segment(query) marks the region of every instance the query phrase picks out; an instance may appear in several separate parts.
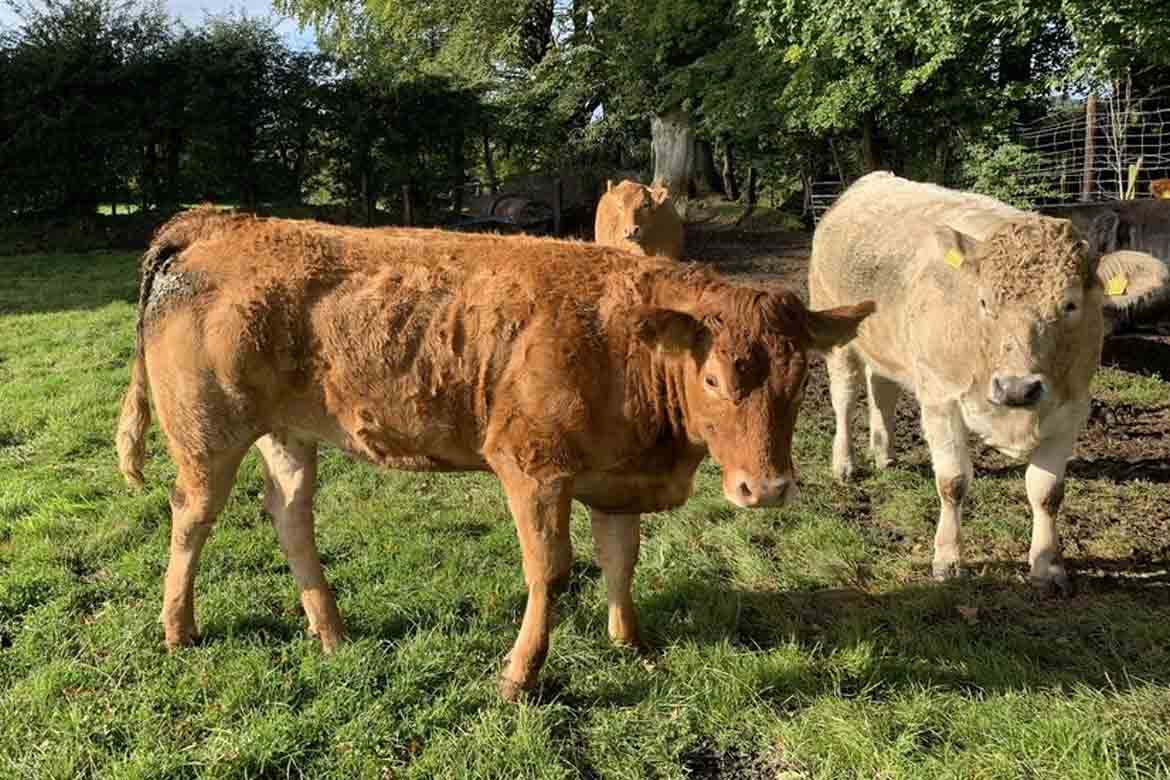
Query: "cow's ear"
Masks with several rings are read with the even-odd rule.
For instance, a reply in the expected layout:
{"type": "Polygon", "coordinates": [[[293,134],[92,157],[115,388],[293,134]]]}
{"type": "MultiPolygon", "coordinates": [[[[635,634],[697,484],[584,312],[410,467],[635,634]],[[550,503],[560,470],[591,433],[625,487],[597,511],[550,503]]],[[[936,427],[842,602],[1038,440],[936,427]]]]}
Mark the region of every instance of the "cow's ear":
{"type": "Polygon", "coordinates": [[[979,242],[972,237],[947,226],[938,226],[933,231],[934,245],[932,252],[938,262],[942,262],[956,270],[977,271],[976,258],[979,242]]]}
{"type": "Polygon", "coordinates": [[[696,345],[706,328],[701,321],[687,313],[676,310],[649,306],[641,306],[632,311],[634,332],[638,339],[649,346],[661,349],[666,353],[675,354],[688,351],[696,345]]]}
{"type": "Polygon", "coordinates": [[[1106,312],[1122,322],[1131,322],[1141,319],[1144,314],[1160,309],[1170,301],[1170,266],[1154,256],[1143,252],[1122,250],[1101,256],[1095,267],[1095,281],[1105,289],[1103,302],[1106,312]]]}
{"type": "Polygon", "coordinates": [[[827,352],[836,347],[842,346],[854,338],[863,321],[876,310],[876,302],[866,301],[858,304],[826,310],[808,312],[806,320],[806,328],[810,343],[813,349],[820,352],[827,352]]]}
{"type": "Polygon", "coordinates": [[[669,190],[664,186],[656,185],[651,187],[650,191],[651,197],[655,205],[661,205],[665,203],[669,200],[670,194],[669,190]]]}

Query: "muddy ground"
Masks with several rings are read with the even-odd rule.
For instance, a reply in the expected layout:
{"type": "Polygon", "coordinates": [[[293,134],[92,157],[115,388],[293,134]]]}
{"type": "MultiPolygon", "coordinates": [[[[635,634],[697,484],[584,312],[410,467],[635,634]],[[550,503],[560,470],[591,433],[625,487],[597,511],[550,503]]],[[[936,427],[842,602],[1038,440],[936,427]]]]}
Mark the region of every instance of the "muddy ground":
{"type": "MultiPolygon", "coordinates": [[[[1126,483],[1137,480],[1155,484],[1170,483],[1170,405],[1140,407],[1094,400],[1091,420],[1079,439],[1069,469],[1070,476],[1102,483],[1126,483]]],[[[740,276],[781,280],[807,301],[807,266],[812,235],[807,232],[748,230],[723,225],[691,227],[688,231],[687,258],[707,262],[724,272],[740,276]]],[[[1170,322],[1163,322],[1106,340],[1102,364],[1133,374],[1151,376],[1170,383],[1170,322]]],[[[1140,538],[1134,538],[1131,563],[1163,566],[1170,558],[1170,503],[1159,497],[1141,508],[1140,538]]],[[[1066,541],[1066,555],[1076,555],[1078,537],[1092,538],[1109,526],[1123,525],[1129,533],[1136,532],[1132,506],[1121,500],[1092,512],[1065,511],[1060,525],[1066,541]]],[[[916,403],[905,394],[897,407],[897,457],[901,464],[930,475],[930,457],[922,437],[916,403]]],[[[832,436],[833,424],[824,361],[816,360],[803,413],[812,416],[826,435],[832,436]]],[[[1017,476],[1022,484],[1024,467],[973,440],[972,453],[977,476],[1017,476]]],[[[862,398],[854,417],[856,441],[863,444],[868,439],[862,398]]]]}

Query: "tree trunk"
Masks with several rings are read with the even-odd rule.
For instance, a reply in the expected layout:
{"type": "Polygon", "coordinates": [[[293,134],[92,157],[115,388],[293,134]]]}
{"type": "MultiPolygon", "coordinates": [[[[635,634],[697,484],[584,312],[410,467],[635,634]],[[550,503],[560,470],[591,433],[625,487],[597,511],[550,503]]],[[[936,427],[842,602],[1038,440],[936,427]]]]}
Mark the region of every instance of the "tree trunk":
{"type": "Polygon", "coordinates": [[[655,184],[666,187],[674,196],[702,196],[721,189],[721,184],[714,162],[713,151],[709,143],[697,139],[690,123],[690,117],[685,111],[676,110],[652,119],[652,148],[655,184]]]}
{"type": "Polygon", "coordinates": [[[932,180],[940,186],[946,186],[946,182],[949,166],[949,159],[950,149],[949,144],[945,137],[936,141],[932,180]]]}
{"type": "Polygon", "coordinates": [[[654,162],[654,183],[664,187],[675,196],[686,196],[691,194],[691,186],[694,172],[695,136],[690,126],[689,117],[685,112],[678,110],[652,118],[652,147],[654,162]]]}
{"type": "Polygon", "coordinates": [[[365,222],[368,227],[374,225],[374,213],[376,196],[372,182],[368,164],[363,165],[361,173],[361,196],[365,222]]]}
{"type": "Polygon", "coordinates": [[[303,130],[299,135],[293,163],[294,193],[295,205],[303,204],[303,191],[308,154],[309,142],[307,131],[303,130]]]}
{"type": "Polygon", "coordinates": [[[802,162],[799,174],[802,187],[802,211],[801,216],[804,217],[810,214],[812,210],[812,179],[802,162]]]}
{"type": "Polygon", "coordinates": [[[724,192],[725,196],[728,200],[735,201],[739,200],[740,195],[736,175],[736,165],[733,146],[729,142],[724,148],[723,171],[722,170],[724,192]]]}
{"type": "Polygon", "coordinates": [[[746,196],[748,205],[754,207],[757,202],[757,168],[753,165],[748,168],[746,196]]]}
{"type": "Polygon", "coordinates": [[[839,182],[843,185],[846,183],[846,174],[840,159],[834,139],[830,136],[829,143],[831,153],[837,173],[839,182]]]}
{"type": "Polygon", "coordinates": [[[573,27],[573,42],[579,45],[582,44],[588,29],[588,19],[590,0],[572,0],[572,5],[571,16],[573,27]]]}
{"type": "Polygon", "coordinates": [[[157,170],[158,164],[157,148],[153,138],[150,138],[145,145],[144,150],[143,168],[141,185],[142,207],[143,212],[149,211],[152,198],[157,194],[157,170]]]}
{"type": "Polygon", "coordinates": [[[183,141],[182,131],[176,128],[169,128],[166,133],[165,164],[165,173],[166,183],[160,198],[169,206],[173,206],[178,203],[178,199],[180,159],[183,141]]]}
{"type": "Polygon", "coordinates": [[[485,131],[482,136],[485,171],[488,182],[490,193],[494,195],[498,189],[498,182],[494,164],[493,153],[489,136],[485,131]]]}
{"type": "Polygon", "coordinates": [[[552,26],[554,19],[554,6],[552,0],[527,0],[525,8],[520,20],[519,40],[521,55],[526,66],[530,68],[540,63],[544,58],[553,42],[552,26]]]}
{"type": "Polygon", "coordinates": [[[723,195],[723,183],[715,162],[713,145],[709,141],[695,140],[695,158],[696,164],[695,189],[698,196],[714,193],[723,195]]]}
{"type": "Polygon", "coordinates": [[[872,112],[867,112],[863,120],[862,131],[862,155],[864,168],[866,173],[881,169],[881,157],[876,137],[876,120],[872,112]]]}
{"type": "Polygon", "coordinates": [[[457,216],[462,213],[463,199],[463,188],[466,180],[465,135],[461,126],[457,126],[456,133],[452,149],[452,157],[454,180],[452,203],[453,214],[457,216]]]}

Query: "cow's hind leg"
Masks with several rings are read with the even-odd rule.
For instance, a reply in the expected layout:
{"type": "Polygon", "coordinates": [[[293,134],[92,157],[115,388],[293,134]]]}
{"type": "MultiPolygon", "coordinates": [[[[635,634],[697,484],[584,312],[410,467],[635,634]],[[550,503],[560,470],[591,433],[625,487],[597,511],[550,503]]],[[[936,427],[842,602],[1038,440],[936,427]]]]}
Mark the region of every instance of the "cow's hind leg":
{"type": "Polygon", "coordinates": [[[554,604],[557,596],[567,582],[572,562],[572,548],[569,534],[570,480],[563,477],[542,480],[525,473],[511,463],[493,464],[506,492],[509,506],[515,521],[523,558],[523,569],[528,589],[527,603],[521,628],[500,681],[499,690],[504,699],[514,700],[524,691],[534,687],[548,650],[554,604]]]}
{"type": "Polygon", "coordinates": [[[313,514],[313,501],[316,487],[317,443],[284,436],[268,435],[258,440],[256,444],[265,465],[266,477],[264,502],[301,593],[301,601],[307,617],[310,633],[318,637],[326,654],[332,652],[344,636],[344,628],[331,590],[324,576],[315,541],[313,514]]]}
{"type": "Polygon", "coordinates": [[[974,475],[968,447],[968,433],[956,403],[935,406],[922,406],[923,429],[930,449],[937,490],[941,506],[936,536],[932,572],[935,579],[944,580],[961,575],[962,542],[961,525],[964,500],[974,475]]]}
{"type": "Polygon", "coordinates": [[[216,518],[226,503],[246,447],[237,447],[206,458],[177,456],[178,475],[171,495],[172,523],[169,560],[164,582],[164,597],[161,615],[167,644],[171,649],[190,644],[197,636],[194,612],[194,586],[200,555],[216,518]]]}
{"type": "Polygon", "coordinates": [[[1061,551],[1061,545],[1056,526],[1056,519],[1064,498],[1064,481],[1067,462],[1072,453],[1077,431],[1072,430],[1041,444],[1031,457],[1025,475],[1027,493],[1033,514],[1032,540],[1029,554],[1030,582],[1046,593],[1055,590],[1068,592],[1070,586],[1061,551]]]}
{"type": "Polygon", "coordinates": [[[640,540],[640,515],[610,515],[594,509],[591,514],[592,526],[596,556],[603,571],[607,590],[608,614],[608,633],[613,643],[638,648],[642,646],[636,613],[631,594],[631,581],[638,557],[640,540]]]}
{"type": "Polygon", "coordinates": [[[866,366],[866,370],[868,397],[870,449],[875,465],[879,468],[886,468],[894,460],[895,422],[895,410],[901,389],[897,383],[874,373],[871,367],[866,366]]]}
{"type": "Polygon", "coordinates": [[[831,400],[835,416],[835,431],[832,455],[832,471],[835,478],[843,482],[852,479],[854,472],[854,460],[850,422],[850,416],[859,391],[859,381],[860,359],[852,348],[847,346],[834,349],[827,355],[826,360],[829,375],[831,400]]]}

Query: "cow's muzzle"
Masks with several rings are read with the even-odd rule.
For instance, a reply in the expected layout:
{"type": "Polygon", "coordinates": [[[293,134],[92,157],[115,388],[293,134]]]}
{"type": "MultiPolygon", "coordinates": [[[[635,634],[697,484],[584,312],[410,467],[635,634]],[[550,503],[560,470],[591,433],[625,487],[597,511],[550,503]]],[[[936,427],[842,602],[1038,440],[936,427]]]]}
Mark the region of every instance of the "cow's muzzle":
{"type": "Polygon", "coordinates": [[[633,242],[638,242],[642,240],[643,236],[643,231],[641,226],[636,226],[627,229],[625,233],[626,240],[633,242]]]}
{"type": "Polygon", "coordinates": [[[724,483],[725,497],[732,503],[742,508],[753,508],[788,505],[799,497],[799,490],[794,479],[790,475],[772,479],[753,479],[743,472],[737,471],[726,475],[724,483]]]}
{"type": "Polygon", "coordinates": [[[1047,396],[1047,387],[1043,376],[1038,374],[1031,374],[1023,376],[997,375],[992,377],[990,389],[990,400],[994,405],[1016,408],[1026,408],[1035,406],[1047,396]]]}

